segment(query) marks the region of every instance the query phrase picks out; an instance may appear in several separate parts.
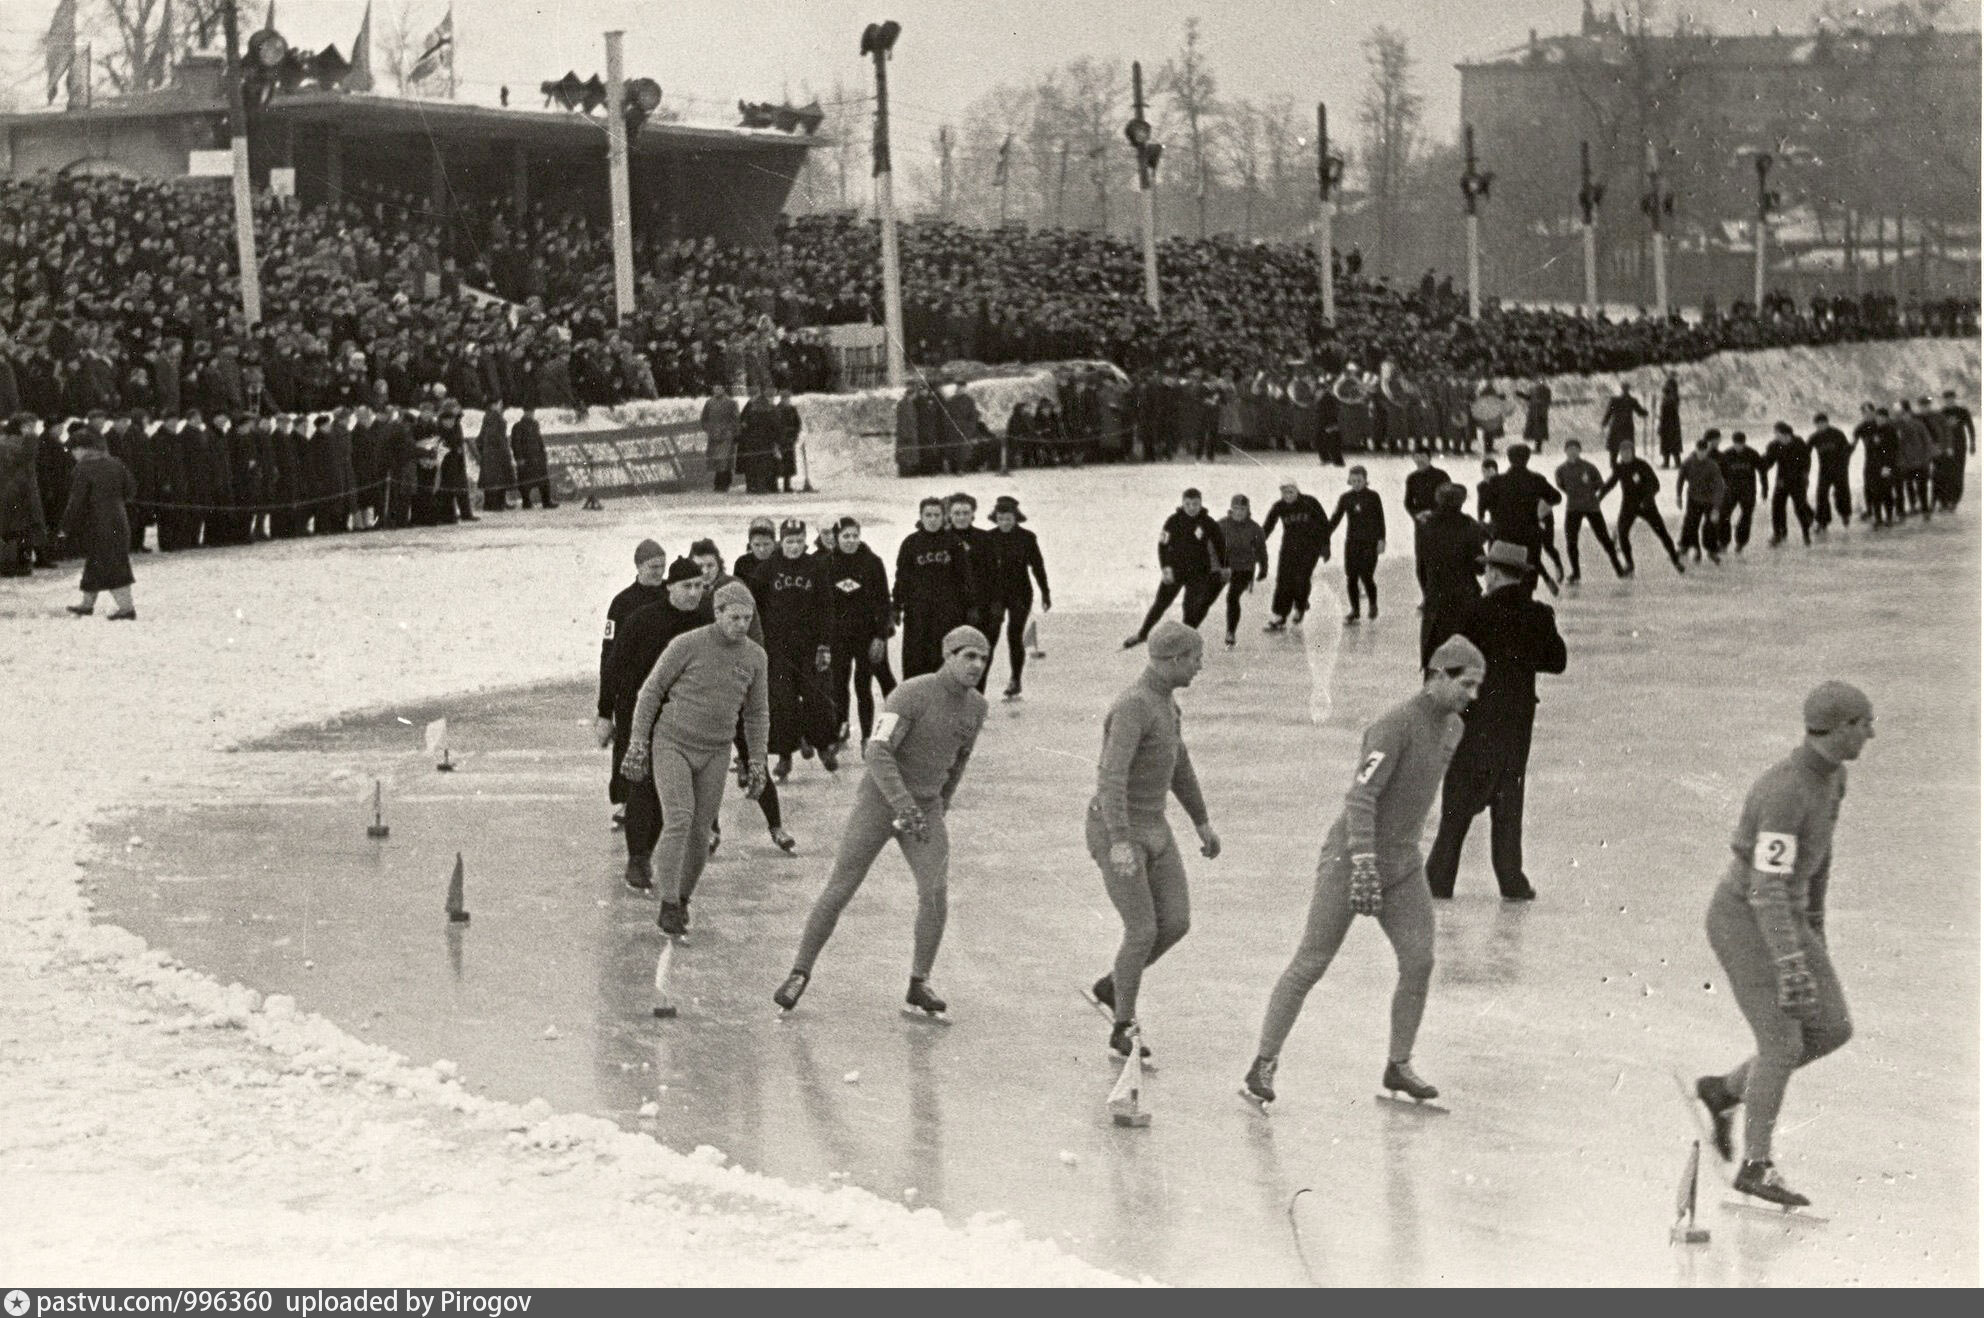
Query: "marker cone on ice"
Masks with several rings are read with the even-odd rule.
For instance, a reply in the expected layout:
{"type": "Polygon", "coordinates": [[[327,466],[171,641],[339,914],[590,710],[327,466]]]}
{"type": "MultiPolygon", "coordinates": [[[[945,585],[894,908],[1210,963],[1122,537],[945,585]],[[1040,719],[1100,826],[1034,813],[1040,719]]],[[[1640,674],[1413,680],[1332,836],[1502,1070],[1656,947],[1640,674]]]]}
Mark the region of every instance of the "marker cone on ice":
{"type": "Polygon", "coordinates": [[[1109,1095],[1108,1106],[1114,1125],[1126,1127],[1144,1127],[1150,1125],[1151,1115],[1141,1107],[1141,1090],[1143,1082],[1143,1067],[1139,1034],[1132,1031],[1130,1052],[1109,1095]]]}
{"type": "Polygon", "coordinates": [[[446,902],[446,909],[450,923],[465,924],[470,921],[470,915],[464,905],[464,866],[462,854],[458,851],[448,888],[446,902]]]}
{"type": "Polygon", "coordinates": [[[1691,1142],[1690,1149],[1677,1190],[1675,1205],[1675,1220],[1670,1232],[1670,1243],[1689,1245],[1707,1243],[1711,1237],[1708,1229],[1697,1225],[1696,1220],[1700,1166],[1701,1143],[1698,1139],[1691,1142]]]}
{"type": "Polygon", "coordinates": [[[675,939],[669,938],[663,940],[657,960],[654,975],[655,1004],[651,1012],[656,1019],[665,1019],[677,1016],[677,1008],[670,998],[667,983],[671,968],[675,939]]]}
{"type": "Polygon", "coordinates": [[[382,785],[379,779],[375,779],[373,798],[374,812],[374,820],[367,828],[367,836],[374,839],[382,839],[390,836],[390,827],[383,822],[382,799],[382,785]]]}

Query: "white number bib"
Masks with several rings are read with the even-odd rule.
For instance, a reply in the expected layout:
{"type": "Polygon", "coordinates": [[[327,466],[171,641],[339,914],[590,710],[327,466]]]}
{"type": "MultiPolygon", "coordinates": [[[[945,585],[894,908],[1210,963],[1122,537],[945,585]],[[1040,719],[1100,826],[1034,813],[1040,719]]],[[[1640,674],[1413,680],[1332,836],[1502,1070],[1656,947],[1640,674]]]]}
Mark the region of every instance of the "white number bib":
{"type": "Polygon", "coordinates": [[[1753,851],[1752,868],[1761,873],[1788,875],[1794,872],[1798,851],[1797,837],[1793,834],[1770,832],[1758,832],[1753,851]]]}

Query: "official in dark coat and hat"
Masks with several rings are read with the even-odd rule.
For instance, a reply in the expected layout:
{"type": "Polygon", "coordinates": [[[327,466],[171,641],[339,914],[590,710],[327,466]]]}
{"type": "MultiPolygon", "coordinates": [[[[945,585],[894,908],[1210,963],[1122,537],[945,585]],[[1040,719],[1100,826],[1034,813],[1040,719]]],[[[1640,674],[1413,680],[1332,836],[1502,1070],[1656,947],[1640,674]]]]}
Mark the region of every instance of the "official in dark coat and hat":
{"type": "Polygon", "coordinates": [[[101,435],[91,428],[82,429],[76,443],[76,462],[61,525],[64,532],[86,558],[80,585],[82,601],[66,608],[77,617],[93,614],[97,594],[109,590],[118,606],[111,620],[135,620],[137,615],[132,594],[134,579],[130,563],[130,529],[126,505],[137,496],[136,482],[129,469],[103,449],[101,435]]]}

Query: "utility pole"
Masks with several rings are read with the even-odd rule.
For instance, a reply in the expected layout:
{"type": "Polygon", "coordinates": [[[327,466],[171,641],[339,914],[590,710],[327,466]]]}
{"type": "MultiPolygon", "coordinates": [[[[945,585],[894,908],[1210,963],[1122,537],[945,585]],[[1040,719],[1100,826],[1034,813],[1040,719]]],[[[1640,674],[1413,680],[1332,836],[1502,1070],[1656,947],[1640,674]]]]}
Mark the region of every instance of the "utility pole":
{"type": "Polygon", "coordinates": [[[1055,205],[1055,228],[1065,228],[1065,199],[1067,170],[1069,161],[1070,144],[1065,138],[1061,145],[1055,205]]]}
{"type": "Polygon", "coordinates": [[[1589,141],[1580,141],[1580,187],[1577,197],[1581,212],[1584,285],[1584,301],[1589,315],[1596,317],[1599,311],[1597,277],[1595,224],[1597,211],[1605,192],[1604,185],[1592,182],[1589,141]]]}
{"type": "Polygon", "coordinates": [[[1012,136],[1008,134],[999,148],[996,169],[996,182],[999,189],[999,226],[1003,230],[1007,224],[1010,176],[1010,155],[1012,144],[1012,136]]]}
{"type": "Polygon", "coordinates": [[[1642,210],[1649,216],[1651,226],[1655,288],[1655,317],[1663,320],[1667,318],[1669,305],[1663,218],[1673,212],[1673,196],[1663,188],[1658,148],[1650,141],[1646,145],[1646,167],[1649,189],[1641,201],[1642,210]]]}
{"type": "Polygon", "coordinates": [[[1145,116],[1145,105],[1140,62],[1132,62],[1134,115],[1125,128],[1125,135],[1137,153],[1139,186],[1142,202],[1142,233],[1144,252],[1145,300],[1154,312],[1161,311],[1156,244],[1155,176],[1162,152],[1162,145],[1151,141],[1151,128],[1145,116]]]}
{"type": "Polygon", "coordinates": [[[1333,221],[1336,207],[1334,199],[1335,189],[1340,185],[1344,167],[1343,157],[1330,153],[1325,104],[1317,104],[1317,140],[1319,197],[1318,247],[1322,312],[1324,327],[1334,327],[1336,319],[1334,276],[1333,221]]]}
{"type": "Polygon", "coordinates": [[[226,76],[233,171],[232,185],[236,227],[236,242],[244,320],[249,327],[258,325],[263,316],[249,166],[247,115],[244,101],[238,23],[235,0],[226,0],[222,8],[226,49],[226,76]]]}
{"type": "Polygon", "coordinates": [[[1468,303],[1470,320],[1478,320],[1480,314],[1479,204],[1488,199],[1493,176],[1492,172],[1482,172],[1477,167],[1473,125],[1464,125],[1464,171],[1460,179],[1466,212],[1468,276],[1468,303]]]}
{"type": "Polygon", "coordinates": [[[940,165],[940,219],[947,223],[952,219],[953,196],[952,150],[953,140],[950,128],[946,125],[941,127],[939,133],[940,165]]]}
{"type": "Polygon", "coordinates": [[[867,26],[861,40],[861,54],[873,57],[876,77],[876,110],[873,145],[873,168],[876,203],[880,221],[883,270],[887,384],[892,388],[904,387],[907,372],[904,339],[900,259],[893,198],[888,115],[887,65],[901,29],[899,23],[891,21],[867,26]]]}
{"type": "Polygon", "coordinates": [[[606,108],[607,121],[608,159],[616,319],[623,320],[633,312],[635,303],[633,258],[631,238],[631,210],[623,60],[623,31],[616,30],[605,32],[608,93],[606,108]]]}
{"type": "Polygon", "coordinates": [[[1760,318],[1765,294],[1768,217],[1778,200],[1778,194],[1768,189],[1768,176],[1773,163],[1773,156],[1767,152],[1758,152],[1753,163],[1757,174],[1757,210],[1755,224],[1755,264],[1753,286],[1753,304],[1760,318]]]}

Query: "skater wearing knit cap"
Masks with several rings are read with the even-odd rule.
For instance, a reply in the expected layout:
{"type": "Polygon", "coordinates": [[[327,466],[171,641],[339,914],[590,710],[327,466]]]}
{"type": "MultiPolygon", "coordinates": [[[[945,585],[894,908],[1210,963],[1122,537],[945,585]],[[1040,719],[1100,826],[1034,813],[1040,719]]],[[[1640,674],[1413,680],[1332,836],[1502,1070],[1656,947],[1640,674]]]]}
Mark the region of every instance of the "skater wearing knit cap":
{"type": "Polygon", "coordinates": [[[1461,712],[1478,693],[1487,665],[1481,651],[1463,636],[1452,636],[1434,650],[1423,672],[1422,691],[1382,715],[1364,734],[1353,779],[1342,808],[1323,844],[1316,885],[1301,942],[1270,997],[1254,1061],[1246,1076],[1242,1096],[1262,1105],[1275,1101],[1273,1081],[1281,1049],[1309,993],[1327,970],[1357,914],[1375,916],[1394,949],[1399,973],[1392,1000],[1390,1045],[1382,1086],[1420,1102],[1438,1097],[1438,1091],[1419,1078],[1408,1065],[1424,1011],[1433,964],[1434,918],[1420,847],[1425,821],[1462,734],[1461,712]]]}
{"type": "Polygon", "coordinates": [[[1086,814],[1086,845],[1102,872],[1105,888],[1123,921],[1124,933],[1112,970],[1094,983],[1093,996],[1114,1013],[1110,1047],[1125,1058],[1138,1032],[1134,1016],[1143,972],[1187,934],[1190,916],[1186,874],[1180,852],[1165,816],[1166,795],[1175,795],[1192,820],[1205,858],[1216,858],[1221,851],[1182,734],[1182,718],[1172,693],[1190,684],[1203,665],[1203,640],[1194,628],[1166,618],[1148,636],[1148,664],[1140,677],[1115,700],[1105,718],[1097,791],[1086,814]]]}
{"type": "Polygon", "coordinates": [[[1846,790],[1846,766],[1875,734],[1870,699],[1855,686],[1830,680],[1810,691],[1803,706],[1804,742],[1763,774],[1749,790],[1731,843],[1732,861],[1709,906],[1706,924],[1709,941],[1758,1044],[1756,1053],[1727,1074],[1698,1078],[1695,1091],[1712,1121],[1716,1150],[1726,1163],[1734,1158],[1734,1108],[1744,1108],[1742,1161],[1734,1181],[1736,1191],[1788,1208],[1810,1203],[1786,1185],[1771,1161],[1774,1129],[1792,1072],[1842,1047],[1852,1034],[1849,1012],[1827,948],[1825,915],[1834,829],[1846,790]]]}
{"type": "Polygon", "coordinates": [[[600,746],[613,746],[609,782],[609,800],[615,807],[612,823],[617,828],[624,822],[626,782],[619,773],[626,749],[624,724],[615,721],[614,696],[609,683],[612,654],[619,627],[641,609],[667,601],[666,575],[670,564],[663,547],[651,538],[644,538],[633,550],[637,579],[615,595],[609,604],[600,653],[600,680],[594,728],[600,746]]]}
{"type": "Polygon", "coordinates": [[[949,845],[945,816],[963,776],[989,706],[977,687],[990,656],[990,644],[975,627],[958,625],[942,638],[943,659],[939,671],[905,679],[887,698],[864,750],[865,772],[841,838],[829,881],[810,912],[791,971],[773,999],[788,1012],[796,1005],[839,918],[889,839],[894,838],[914,876],[918,892],[918,908],[906,1005],[930,1016],[942,1015],[948,1005],[927,986],[946,924],[949,845]]]}
{"type": "Polygon", "coordinates": [[[657,923],[671,937],[687,933],[687,906],[708,856],[710,831],[720,806],[730,747],[741,710],[750,754],[747,794],[756,797],[766,780],[764,749],[769,735],[766,651],[747,636],[756,609],[750,589],[736,581],[718,588],[714,598],[715,622],[671,640],[642,686],[635,707],[622,774],[631,783],[640,783],[652,764],[665,822],[657,852],[659,870],[655,881],[663,899],[657,923]]]}

